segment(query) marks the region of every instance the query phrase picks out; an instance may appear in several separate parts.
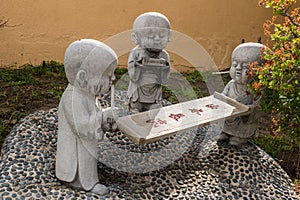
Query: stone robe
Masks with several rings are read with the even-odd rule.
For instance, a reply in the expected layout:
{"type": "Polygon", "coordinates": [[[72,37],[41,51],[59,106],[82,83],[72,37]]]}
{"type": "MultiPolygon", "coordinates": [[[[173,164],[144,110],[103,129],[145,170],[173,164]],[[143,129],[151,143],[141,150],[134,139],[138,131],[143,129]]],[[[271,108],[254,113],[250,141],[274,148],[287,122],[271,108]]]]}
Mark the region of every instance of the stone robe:
{"type": "Polygon", "coordinates": [[[95,98],[83,92],[69,84],[62,97],[59,105],[58,114],[58,136],[57,143],[56,166],[55,172],[58,179],[70,183],[71,186],[81,188],[88,191],[92,189],[99,181],[97,169],[97,147],[98,141],[94,138],[95,132],[101,130],[99,121],[98,121],[96,116],[99,111],[95,104],[95,98]]]}
{"type": "Polygon", "coordinates": [[[141,103],[157,103],[162,100],[162,87],[161,85],[167,82],[170,71],[170,65],[168,68],[158,71],[155,68],[151,69],[150,67],[147,69],[143,68],[143,69],[136,65],[136,62],[141,60],[143,58],[154,58],[158,59],[163,58],[169,65],[170,61],[169,56],[167,52],[163,50],[159,53],[155,55],[150,55],[146,50],[139,47],[135,47],[131,52],[128,59],[128,71],[130,79],[128,90],[128,96],[133,103],[137,101],[141,103]]]}
{"type": "Polygon", "coordinates": [[[252,112],[248,115],[235,118],[226,120],[223,129],[224,132],[230,135],[235,136],[241,138],[248,138],[256,134],[258,127],[258,121],[259,115],[260,113],[258,108],[259,102],[259,100],[254,100],[254,97],[252,93],[244,92],[241,94],[237,92],[235,80],[231,80],[225,87],[222,93],[227,96],[238,101],[239,102],[249,106],[252,112]]]}

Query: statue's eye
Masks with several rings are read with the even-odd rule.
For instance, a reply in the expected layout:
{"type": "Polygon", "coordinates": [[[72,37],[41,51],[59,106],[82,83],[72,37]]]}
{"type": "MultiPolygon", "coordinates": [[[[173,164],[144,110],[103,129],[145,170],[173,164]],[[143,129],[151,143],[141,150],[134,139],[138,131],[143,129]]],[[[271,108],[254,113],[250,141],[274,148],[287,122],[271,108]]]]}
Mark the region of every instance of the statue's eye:
{"type": "Polygon", "coordinates": [[[237,66],[237,62],[235,61],[233,62],[232,63],[232,67],[236,68],[237,66]]]}

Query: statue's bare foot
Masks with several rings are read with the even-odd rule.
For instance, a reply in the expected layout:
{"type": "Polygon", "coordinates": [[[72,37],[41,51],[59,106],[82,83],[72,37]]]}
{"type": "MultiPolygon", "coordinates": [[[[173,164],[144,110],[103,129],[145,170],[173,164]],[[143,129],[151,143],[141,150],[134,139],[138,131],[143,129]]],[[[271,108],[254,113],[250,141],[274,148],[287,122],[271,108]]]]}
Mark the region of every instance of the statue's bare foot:
{"type": "Polygon", "coordinates": [[[109,192],[108,191],[107,187],[101,184],[97,183],[93,188],[91,191],[93,193],[101,195],[105,195],[109,192]]]}

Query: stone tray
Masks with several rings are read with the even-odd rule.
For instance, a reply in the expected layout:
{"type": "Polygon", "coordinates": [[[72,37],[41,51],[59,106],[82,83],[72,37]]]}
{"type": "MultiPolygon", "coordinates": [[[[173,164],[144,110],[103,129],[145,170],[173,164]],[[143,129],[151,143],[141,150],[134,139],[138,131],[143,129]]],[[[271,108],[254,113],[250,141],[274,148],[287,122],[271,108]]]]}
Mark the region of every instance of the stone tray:
{"type": "Polygon", "coordinates": [[[175,134],[184,131],[198,127],[201,127],[213,122],[235,117],[249,114],[249,107],[238,102],[219,93],[215,92],[213,95],[206,97],[164,107],[160,109],[156,109],[119,118],[116,122],[120,130],[135,143],[140,145],[158,140],[175,134]]]}
{"type": "Polygon", "coordinates": [[[165,60],[152,58],[147,58],[149,59],[144,59],[143,58],[142,63],[144,66],[155,67],[165,67],[167,63],[165,60]]]}

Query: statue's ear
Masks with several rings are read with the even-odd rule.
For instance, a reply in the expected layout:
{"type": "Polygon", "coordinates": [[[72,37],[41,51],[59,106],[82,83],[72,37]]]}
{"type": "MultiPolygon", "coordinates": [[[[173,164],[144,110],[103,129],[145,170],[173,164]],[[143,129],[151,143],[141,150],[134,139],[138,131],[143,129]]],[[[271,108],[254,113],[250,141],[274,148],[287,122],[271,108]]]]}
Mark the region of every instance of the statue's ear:
{"type": "Polygon", "coordinates": [[[136,33],[134,32],[132,33],[131,34],[131,39],[137,46],[138,44],[138,37],[136,33]]]}
{"type": "Polygon", "coordinates": [[[172,35],[172,31],[170,29],[169,32],[168,42],[172,41],[171,40],[172,35]]]}
{"type": "Polygon", "coordinates": [[[86,87],[87,83],[87,74],[85,70],[79,70],[77,74],[77,79],[79,86],[83,88],[86,87]]]}

